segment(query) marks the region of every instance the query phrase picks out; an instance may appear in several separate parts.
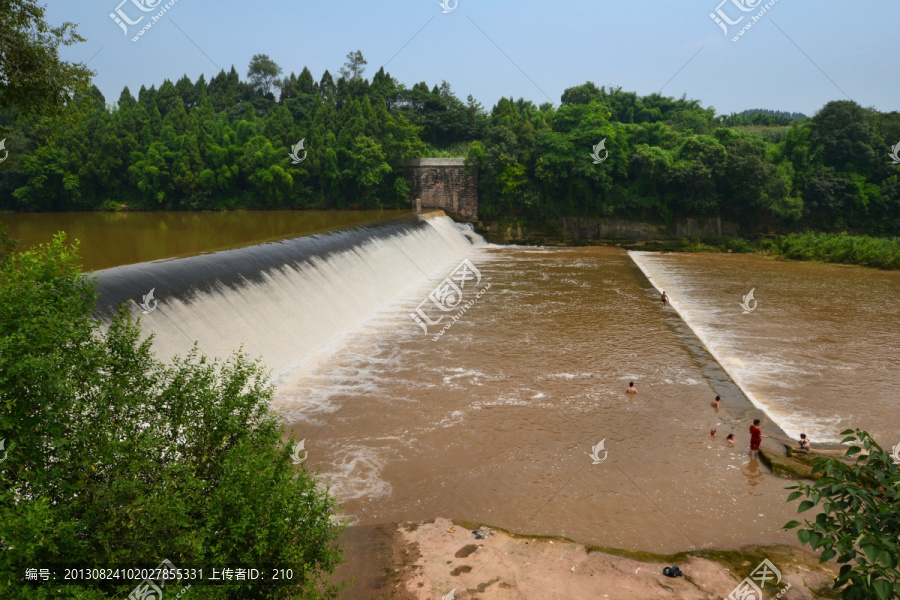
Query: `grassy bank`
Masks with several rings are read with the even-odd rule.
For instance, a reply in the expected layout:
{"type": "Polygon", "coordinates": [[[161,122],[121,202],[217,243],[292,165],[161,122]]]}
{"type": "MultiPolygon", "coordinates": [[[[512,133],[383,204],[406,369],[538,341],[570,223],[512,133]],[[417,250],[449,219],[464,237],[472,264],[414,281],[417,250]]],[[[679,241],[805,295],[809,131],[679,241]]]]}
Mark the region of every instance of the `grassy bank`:
{"type": "Polygon", "coordinates": [[[641,245],[639,249],[693,252],[718,252],[755,253],[782,259],[823,262],[856,265],[884,269],[900,269],[900,239],[881,238],[866,236],[856,236],[845,234],[802,233],[752,239],[738,237],[706,238],[690,237],[675,241],[648,242],[641,245]]]}

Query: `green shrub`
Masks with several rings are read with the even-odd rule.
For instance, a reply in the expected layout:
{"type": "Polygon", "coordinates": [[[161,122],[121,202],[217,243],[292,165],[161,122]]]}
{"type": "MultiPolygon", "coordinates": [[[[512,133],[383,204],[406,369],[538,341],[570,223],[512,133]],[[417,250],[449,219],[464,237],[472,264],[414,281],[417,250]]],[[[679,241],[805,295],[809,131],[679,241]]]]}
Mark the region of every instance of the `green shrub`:
{"type": "Polygon", "coordinates": [[[737,237],[729,237],[724,239],[723,245],[726,250],[730,250],[736,253],[746,253],[753,252],[753,247],[749,241],[743,238],[737,237]]]}
{"type": "Polygon", "coordinates": [[[877,238],[866,236],[851,236],[845,233],[833,234],[807,233],[782,236],[777,243],[779,253],[787,258],[799,260],[813,260],[827,262],[859,265],[887,269],[900,268],[900,242],[896,239],[877,238]]]}
{"type": "Polygon", "coordinates": [[[161,364],[151,353],[150,340],[140,341],[140,330],[124,311],[105,329],[90,317],[97,300],[92,281],[79,273],[77,248],[66,246],[62,234],[46,245],[0,259],[0,439],[5,439],[7,458],[0,465],[0,588],[14,588],[22,598],[91,598],[124,597],[135,586],[131,581],[86,588],[73,586],[25,587],[20,582],[26,568],[59,563],[105,566],[155,565],[168,558],[177,566],[271,565],[294,569],[296,586],[262,588],[257,584],[196,588],[191,598],[335,598],[337,591],[324,580],[341,558],[336,541],[342,527],[332,522],[336,502],[305,469],[293,467],[281,427],[269,407],[272,391],[262,368],[239,353],[225,363],[198,358],[196,351],[170,365],[161,364]]]}
{"type": "Polygon", "coordinates": [[[900,473],[890,454],[879,447],[867,432],[847,429],[843,443],[851,443],[846,452],[847,458],[854,458],[853,465],[848,465],[839,460],[821,457],[812,459],[813,475],[819,479],[812,485],[801,482],[787,489],[795,490],[788,496],[788,503],[803,498],[798,507],[799,514],[820,505],[823,510],[812,520],[792,521],[785,525],[786,529],[798,528],[797,535],[799,541],[817,551],[821,550],[820,563],[835,559],[842,567],[833,587],[841,589],[844,600],[866,599],[883,600],[900,597],[900,569],[897,564],[900,550],[900,473]]]}

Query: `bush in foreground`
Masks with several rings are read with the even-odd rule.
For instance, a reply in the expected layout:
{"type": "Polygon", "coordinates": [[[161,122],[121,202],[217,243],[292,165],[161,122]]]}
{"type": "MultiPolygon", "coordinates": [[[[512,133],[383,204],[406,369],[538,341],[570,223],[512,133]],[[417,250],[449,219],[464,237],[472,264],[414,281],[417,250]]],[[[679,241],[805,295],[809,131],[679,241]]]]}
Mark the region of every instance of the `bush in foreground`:
{"type": "Polygon", "coordinates": [[[792,521],[785,525],[786,529],[799,528],[797,535],[800,542],[821,551],[820,562],[836,559],[842,566],[834,588],[841,589],[843,600],[887,600],[900,597],[900,571],[897,566],[900,555],[900,469],[889,453],[881,449],[865,431],[846,430],[843,443],[851,443],[845,454],[854,460],[853,466],[831,458],[813,458],[813,475],[820,478],[813,484],[798,483],[788,498],[789,502],[802,498],[797,512],[804,512],[819,505],[823,510],[811,521],[792,521]]]}
{"type": "Polygon", "coordinates": [[[177,567],[249,564],[293,568],[295,586],[263,587],[255,584],[191,588],[191,598],[334,598],[337,591],[324,580],[341,559],[336,541],[342,528],[331,520],[336,502],[305,469],[295,470],[282,437],[283,431],[269,407],[272,391],[260,366],[238,353],[225,363],[209,362],[194,352],[168,366],[153,358],[149,340],[141,342],[137,325],[122,311],[106,330],[90,317],[97,300],[92,281],[78,272],[77,251],[60,235],[47,245],[22,253],[0,254],[0,439],[5,439],[6,460],[0,464],[0,589],[14,590],[22,598],[90,598],[125,597],[135,586],[130,582],[92,587],[60,586],[25,587],[20,581],[26,569],[61,563],[101,566],[155,566],[167,558],[177,567]]]}

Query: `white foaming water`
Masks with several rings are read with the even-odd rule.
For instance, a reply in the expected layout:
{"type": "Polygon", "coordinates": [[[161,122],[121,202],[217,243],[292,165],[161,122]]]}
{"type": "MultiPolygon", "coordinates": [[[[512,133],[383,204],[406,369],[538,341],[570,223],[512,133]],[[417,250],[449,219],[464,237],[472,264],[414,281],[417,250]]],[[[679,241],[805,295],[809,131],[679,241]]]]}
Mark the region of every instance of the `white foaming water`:
{"type": "MultiPolygon", "coordinates": [[[[783,429],[788,432],[789,423],[785,420],[784,415],[779,415],[773,411],[771,406],[761,401],[746,387],[747,372],[745,362],[740,358],[730,355],[735,351],[727,337],[709,327],[709,323],[716,321],[715,316],[707,307],[692,305],[687,298],[676,298],[669,294],[669,303],[717,361],[754,405],[764,411],[783,429]],[[701,312],[706,310],[707,319],[701,319],[701,312]]],[[[684,289],[685,285],[679,285],[677,275],[666,272],[647,258],[652,257],[654,253],[635,251],[627,252],[632,259],[648,278],[651,284],[661,293],[665,290],[684,289]]]]}
{"type": "Polygon", "coordinates": [[[463,422],[464,416],[463,411],[456,410],[452,412],[449,417],[442,419],[438,424],[439,427],[446,428],[452,427],[463,422]]]}
{"type": "MultiPolygon", "coordinates": [[[[277,388],[273,405],[287,422],[303,422],[321,425],[350,398],[375,395],[390,384],[397,357],[392,353],[358,354],[382,343],[379,334],[386,318],[403,320],[388,325],[411,336],[422,333],[408,315],[446,273],[477,247],[489,246],[469,225],[456,224],[449,217],[430,214],[408,224],[392,224],[389,235],[378,225],[369,230],[330,233],[332,251],[300,257],[286,252],[285,260],[261,271],[252,273],[253,261],[240,258],[247,254],[223,254],[222,260],[238,269],[247,268],[236,285],[186,276],[188,293],[166,295],[164,287],[158,289],[159,309],[141,317],[142,333],[154,335],[153,349],[164,360],[189,351],[194,340],[205,355],[225,358],[239,348],[252,357],[259,357],[272,374],[277,388]],[[344,354],[344,368],[321,369],[339,350],[344,354]]],[[[329,458],[318,461],[314,450],[311,458],[323,466],[322,479],[341,502],[391,497],[391,485],[382,476],[383,467],[396,456],[384,440],[368,438],[353,445],[318,449],[329,458]]],[[[471,369],[441,369],[445,385],[454,386],[456,382],[477,385],[482,374],[471,369]]],[[[464,414],[454,410],[436,427],[452,427],[462,422],[464,414]]],[[[270,248],[258,246],[258,252],[271,255],[270,248]]],[[[315,449],[319,439],[309,439],[309,447],[315,449]]],[[[171,271],[182,272],[174,260],[171,271]]],[[[395,394],[392,401],[402,403],[404,399],[395,394]]]]}
{"type": "MultiPolygon", "coordinates": [[[[243,278],[242,285],[226,285],[218,281],[208,287],[180,297],[167,297],[164,289],[158,289],[159,309],[141,317],[143,334],[154,334],[153,348],[164,360],[187,353],[196,339],[201,352],[209,356],[226,358],[239,348],[252,357],[259,357],[275,377],[306,362],[321,360],[330,354],[328,347],[406,290],[421,283],[429,275],[460,259],[475,245],[486,245],[485,241],[468,227],[458,226],[447,216],[422,216],[427,226],[410,228],[389,236],[377,235],[352,240],[345,248],[322,257],[313,255],[305,261],[286,264],[253,275],[255,282],[243,278]]],[[[342,231],[327,235],[342,236],[342,231]]]]}
{"type": "Polygon", "coordinates": [[[657,253],[630,251],[629,255],[658,291],[668,290],[669,303],[753,405],[762,410],[790,436],[796,439],[802,431],[818,441],[838,442],[840,438],[835,436],[835,425],[841,420],[834,416],[801,409],[791,397],[760,392],[776,388],[788,391],[795,387],[790,381],[816,367],[808,364],[798,365],[783,355],[773,357],[754,351],[749,339],[750,333],[737,321],[727,321],[730,315],[694,288],[691,280],[676,270],[668,269],[657,253]]]}
{"type": "Polygon", "coordinates": [[[391,484],[381,478],[381,472],[387,461],[387,452],[380,449],[366,446],[355,445],[340,448],[333,455],[334,470],[323,472],[321,477],[329,483],[332,493],[342,501],[354,500],[364,498],[375,499],[389,497],[392,492],[391,484]]]}
{"type": "Polygon", "coordinates": [[[448,369],[453,374],[444,376],[443,381],[445,385],[452,386],[455,380],[463,379],[466,383],[470,383],[476,385],[482,385],[479,380],[485,376],[482,372],[474,370],[466,370],[459,368],[448,369]]]}

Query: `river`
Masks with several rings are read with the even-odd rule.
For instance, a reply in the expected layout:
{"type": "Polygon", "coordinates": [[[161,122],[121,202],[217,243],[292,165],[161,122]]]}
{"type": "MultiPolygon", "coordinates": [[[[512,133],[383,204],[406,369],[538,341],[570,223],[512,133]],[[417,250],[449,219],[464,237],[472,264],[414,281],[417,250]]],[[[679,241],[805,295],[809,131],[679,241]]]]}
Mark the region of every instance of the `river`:
{"type": "MultiPolygon", "coordinates": [[[[162,216],[151,231],[130,233],[145,240],[140,246],[158,258],[192,257],[128,265],[127,251],[100,253],[116,257],[120,266],[99,271],[100,317],[107,318],[121,302],[129,306],[162,359],[187,352],[195,342],[206,356],[225,357],[240,346],[271,369],[276,391],[274,405],[297,440],[305,440],[308,468],[317,470],[343,505],[342,513],[350,522],[366,525],[441,516],[481,522],[522,533],[566,536],[584,543],[661,552],[701,548],[738,548],[753,544],[796,543],[795,535],[780,528],[795,516],[796,506],[785,502],[789,480],[775,477],[747,454],[751,419],[761,417],[770,433],[786,437],[808,432],[816,443],[837,441],[844,427],[869,429],[885,447],[900,443],[900,325],[900,273],[771,261],[757,256],[629,253],[616,247],[544,248],[494,246],[437,212],[328,231],[334,220],[315,225],[319,233],[295,239],[282,214],[246,213],[227,223],[205,224],[190,247],[178,245],[179,235],[160,235],[162,216]],[[202,243],[215,233],[239,247],[209,254],[220,242],[202,243]],[[138,304],[151,288],[159,305],[145,315],[138,304]],[[244,228],[250,216],[275,226],[244,228]],[[659,291],[670,294],[672,306],[661,307],[659,291]],[[709,404],[717,394],[724,400],[717,410],[709,404]],[[724,441],[730,432],[738,439],[733,448],[724,441]],[[639,394],[624,393],[633,381],[639,394]]],[[[98,239],[125,239],[107,226],[91,235],[98,239]]]]}
{"type": "Polygon", "coordinates": [[[900,272],[793,262],[773,262],[757,256],[631,253],[659,290],[666,290],[676,310],[756,406],[766,411],[793,439],[803,432],[818,442],[840,442],[842,429],[863,427],[885,443],[900,444],[900,304],[900,272]],[[743,299],[752,289],[755,298],[742,306],[743,299]]]}
{"type": "Polygon", "coordinates": [[[396,217],[411,212],[392,210],[336,211],[241,211],[74,212],[58,213],[0,213],[0,227],[8,226],[10,237],[19,240],[22,248],[48,242],[56,232],[65,232],[69,238],[81,240],[80,251],[84,271],[92,271],[168,258],[182,257],[280,239],[297,235],[307,235],[396,217]]]}
{"type": "Polygon", "coordinates": [[[787,480],[775,477],[747,456],[750,421],[764,409],[772,413],[771,431],[793,435],[802,427],[817,441],[838,439],[841,428],[859,426],[894,444],[900,422],[897,309],[890,302],[900,291],[900,274],[773,262],[755,256],[635,255],[655,281],[662,281],[695,334],[671,307],[662,309],[655,288],[627,252],[614,248],[541,249],[483,246],[466,255],[492,287],[439,339],[424,334],[409,316],[440,280],[440,276],[402,295],[321,356],[281,378],[277,404],[344,505],[346,516],[361,524],[445,516],[478,521],[529,534],[562,535],[588,543],[663,552],[706,547],[737,548],[750,544],[794,543],[795,537],[780,527],[795,516],[795,507],[785,503],[787,480]],[[744,316],[739,302],[757,280],[758,310],[744,316]],[[596,465],[588,454],[603,439],[606,459],[596,465]],[[734,386],[714,357],[719,358],[743,389],[734,386]],[[624,390],[631,380],[640,391],[632,398],[624,390]],[[718,393],[724,400],[718,411],[709,404],[718,393]],[[738,439],[734,448],[724,442],[732,431],[738,439]],[[845,397],[854,388],[861,403],[845,397]],[[716,324],[718,339],[707,330],[716,324]]]}

